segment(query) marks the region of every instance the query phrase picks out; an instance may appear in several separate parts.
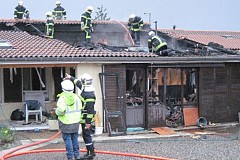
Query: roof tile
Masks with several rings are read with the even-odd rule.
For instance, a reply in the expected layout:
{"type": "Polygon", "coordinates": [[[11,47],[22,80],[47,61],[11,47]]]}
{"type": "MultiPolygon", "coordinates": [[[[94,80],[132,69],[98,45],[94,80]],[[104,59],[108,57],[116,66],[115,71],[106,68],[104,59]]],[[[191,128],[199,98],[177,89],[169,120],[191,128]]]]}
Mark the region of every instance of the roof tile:
{"type": "Polygon", "coordinates": [[[164,29],[157,29],[160,31],[169,35],[170,36],[180,39],[186,39],[200,43],[206,45],[208,45],[209,42],[212,42],[217,43],[224,46],[224,48],[235,50],[239,50],[240,48],[240,32],[228,31],[200,31],[182,30],[164,29]]]}
{"type": "Polygon", "coordinates": [[[157,57],[157,55],[152,53],[134,52],[112,52],[101,49],[89,50],[85,48],[78,48],[71,46],[71,45],[59,40],[55,39],[42,38],[42,37],[31,35],[26,32],[20,31],[0,31],[0,40],[5,40],[11,43],[13,47],[12,49],[0,49],[0,58],[11,58],[44,57],[157,57]]]}

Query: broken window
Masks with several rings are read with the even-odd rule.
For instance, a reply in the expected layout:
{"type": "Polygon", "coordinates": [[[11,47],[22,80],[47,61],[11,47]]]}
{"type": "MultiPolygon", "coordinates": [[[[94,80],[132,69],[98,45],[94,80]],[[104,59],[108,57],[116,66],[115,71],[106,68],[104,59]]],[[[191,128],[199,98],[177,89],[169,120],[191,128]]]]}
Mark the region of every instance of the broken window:
{"type": "Polygon", "coordinates": [[[46,68],[24,68],[23,71],[23,90],[46,90],[45,69],[46,68]]]}
{"type": "Polygon", "coordinates": [[[198,73],[196,68],[150,68],[148,78],[148,98],[149,106],[157,106],[162,109],[161,111],[165,112],[166,125],[172,127],[176,127],[183,124],[183,115],[182,111],[184,107],[189,105],[197,107],[197,99],[198,73]],[[167,109],[164,111],[165,108],[167,109]]]}
{"type": "Polygon", "coordinates": [[[167,103],[169,102],[179,104],[184,103],[182,104],[187,104],[189,103],[194,104],[198,101],[196,101],[197,86],[197,69],[193,68],[181,68],[183,69],[177,68],[155,68],[150,71],[149,72],[149,85],[148,89],[149,93],[149,96],[157,100],[159,100],[163,103],[167,103]]]}
{"type": "Polygon", "coordinates": [[[143,70],[133,70],[128,69],[126,72],[126,86],[127,92],[126,90],[127,98],[127,105],[137,106],[138,105],[142,105],[143,101],[144,84],[144,75],[143,70]]]}
{"type": "Polygon", "coordinates": [[[7,68],[3,69],[3,77],[4,81],[3,86],[4,84],[4,101],[5,103],[14,102],[21,102],[22,100],[22,78],[21,69],[19,68],[7,68]]]}
{"type": "MultiPolygon", "coordinates": [[[[46,90],[46,85],[45,68],[22,68],[24,69],[18,68],[11,68],[7,69],[3,69],[4,79],[4,102],[22,102],[22,91],[31,91],[36,90],[34,91],[41,90],[46,90]]],[[[48,100],[48,95],[46,91],[45,96],[46,100],[48,100]]]]}

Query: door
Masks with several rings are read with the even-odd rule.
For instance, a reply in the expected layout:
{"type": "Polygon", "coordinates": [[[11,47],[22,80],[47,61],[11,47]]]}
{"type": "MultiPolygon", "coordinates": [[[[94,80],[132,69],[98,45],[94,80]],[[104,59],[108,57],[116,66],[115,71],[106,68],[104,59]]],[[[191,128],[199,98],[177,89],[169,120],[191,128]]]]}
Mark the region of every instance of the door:
{"type": "Polygon", "coordinates": [[[128,66],[126,69],[126,122],[127,128],[134,128],[138,127],[145,128],[145,101],[146,81],[145,71],[144,67],[140,66],[128,66]]]}
{"type": "Polygon", "coordinates": [[[109,136],[121,135],[126,134],[126,124],[124,104],[123,87],[123,70],[124,66],[120,65],[106,65],[105,68],[104,73],[100,73],[100,80],[102,91],[103,102],[103,106],[105,118],[105,125],[107,130],[109,134],[109,136]]]}

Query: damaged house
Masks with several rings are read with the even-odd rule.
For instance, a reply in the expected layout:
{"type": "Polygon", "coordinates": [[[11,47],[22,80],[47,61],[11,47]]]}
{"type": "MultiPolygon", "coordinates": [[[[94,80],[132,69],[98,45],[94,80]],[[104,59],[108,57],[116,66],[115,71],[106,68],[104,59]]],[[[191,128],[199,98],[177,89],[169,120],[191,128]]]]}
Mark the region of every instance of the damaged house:
{"type": "Polygon", "coordinates": [[[172,127],[196,125],[198,117],[204,117],[209,121],[217,123],[238,121],[240,86],[240,32],[212,31],[191,31],[171,29],[160,29],[156,32],[168,41],[169,56],[163,57],[148,52],[147,45],[147,34],[151,27],[145,23],[141,37],[141,47],[133,46],[124,23],[113,21],[93,21],[94,31],[92,37],[93,45],[85,47],[83,34],[80,30],[80,21],[56,21],[55,26],[55,39],[44,38],[44,21],[24,20],[1,20],[0,21],[0,59],[1,97],[2,109],[1,114],[8,118],[14,109],[19,108],[24,110],[23,105],[26,94],[41,94],[44,98],[44,111],[50,111],[55,105],[57,94],[61,92],[60,84],[65,72],[69,73],[77,77],[86,72],[93,76],[93,84],[96,89],[97,100],[96,109],[100,116],[101,125],[110,136],[115,135],[126,134],[127,128],[141,128],[148,129],[155,127],[167,126],[172,127]]]}

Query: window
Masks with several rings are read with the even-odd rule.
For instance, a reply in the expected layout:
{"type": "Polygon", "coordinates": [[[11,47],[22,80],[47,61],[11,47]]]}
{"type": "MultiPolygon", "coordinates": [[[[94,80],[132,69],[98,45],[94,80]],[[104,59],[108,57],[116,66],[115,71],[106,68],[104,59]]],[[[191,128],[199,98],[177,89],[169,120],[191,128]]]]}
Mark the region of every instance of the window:
{"type": "Polygon", "coordinates": [[[3,73],[4,77],[3,76],[4,82],[4,102],[8,102],[6,103],[13,102],[21,102],[22,100],[22,78],[21,69],[19,68],[5,68],[7,69],[3,69],[3,73]]]}
{"type": "Polygon", "coordinates": [[[126,91],[127,105],[130,106],[136,106],[143,105],[143,96],[145,89],[144,90],[145,86],[144,70],[139,69],[135,68],[128,68],[126,71],[126,91]]]}
{"type": "Polygon", "coordinates": [[[24,69],[18,68],[9,68],[7,69],[3,69],[3,73],[4,77],[3,76],[4,82],[4,101],[5,103],[16,102],[22,102],[22,95],[23,91],[40,90],[46,91],[45,96],[46,101],[48,97],[46,89],[46,73],[45,68],[22,68],[24,69]]]}
{"type": "Polygon", "coordinates": [[[163,103],[171,101],[175,101],[173,102],[179,104],[183,101],[183,104],[192,104],[196,105],[197,101],[197,87],[198,73],[196,68],[153,68],[149,73],[149,85],[148,89],[150,93],[149,97],[150,96],[155,97],[153,98],[158,99],[163,103]],[[155,87],[150,87],[153,86],[155,87]]]}
{"type": "Polygon", "coordinates": [[[46,90],[45,69],[46,68],[24,68],[23,71],[23,90],[46,90]]]}

